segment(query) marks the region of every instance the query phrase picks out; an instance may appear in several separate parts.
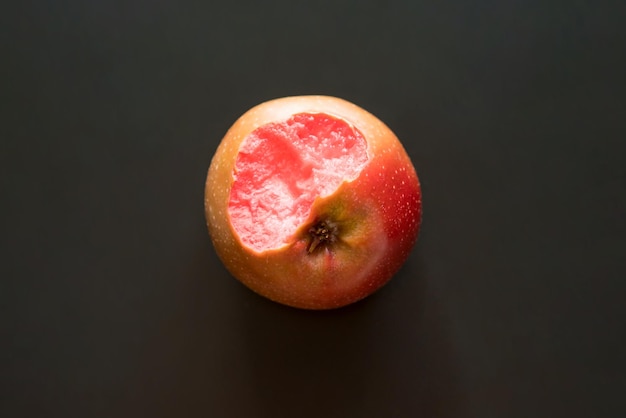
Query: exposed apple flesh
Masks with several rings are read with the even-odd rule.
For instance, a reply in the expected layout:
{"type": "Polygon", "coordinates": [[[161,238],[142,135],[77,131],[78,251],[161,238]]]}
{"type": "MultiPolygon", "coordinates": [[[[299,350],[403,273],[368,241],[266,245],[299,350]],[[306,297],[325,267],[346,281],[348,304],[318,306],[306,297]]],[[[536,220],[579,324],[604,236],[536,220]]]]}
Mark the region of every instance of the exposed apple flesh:
{"type": "Polygon", "coordinates": [[[386,125],[364,110],[341,99],[319,96],[302,96],[275,100],[258,106],[242,116],[229,131],[218,148],[210,166],[205,191],[205,206],[209,230],[215,249],[229,271],[252,290],[275,301],[295,307],[311,309],[329,309],[352,303],[374,292],[387,282],[406,260],[417,236],[421,215],[421,194],[418,178],[408,156],[399,141],[386,125]]]}
{"type": "Polygon", "coordinates": [[[285,121],[266,124],[256,129],[247,136],[241,145],[235,165],[234,180],[230,193],[229,212],[232,224],[243,244],[257,251],[269,250],[289,244],[293,234],[309,215],[314,200],[332,195],[344,181],[351,181],[356,178],[367,161],[366,142],[360,133],[341,120],[322,113],[299,113],[285,121]]]}

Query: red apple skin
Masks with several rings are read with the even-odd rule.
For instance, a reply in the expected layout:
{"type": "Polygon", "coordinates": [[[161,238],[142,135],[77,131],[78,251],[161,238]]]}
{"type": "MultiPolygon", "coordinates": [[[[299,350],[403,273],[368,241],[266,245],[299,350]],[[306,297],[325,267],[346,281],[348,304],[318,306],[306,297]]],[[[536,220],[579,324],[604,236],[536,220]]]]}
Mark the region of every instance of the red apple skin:
{"type": "Polygon", "coordinates": [[[388,282],[406,260],[417,238],[421,220],[421,188],[416,172],[405,150],[393,132],[380,120],[360,107],[341,99],[325,96],[298,96],[273,100],[256,106],[239,118],[226,134],[213,157],[208,173],[205,190],[205,210],[208,228],[216,252],[232,275],[255,292],[274,301],[294,307],[308,309],[333,309],[353,303],[371,294],[388,282]],[[255,129],[268,123],[287,120],[293,115],[301,112],[314,113],[325,113],[344,120],[360,131],[367,142],[368,161],[359,176],[351,182],[344,182],[333,195],[314,201],[309,219],[299,228],[290,242],[281,248],[258,252],[244,245],[231,225],[228,209],[230,192],[234,180],[233,171],[240,144],[255,129]],[[309,229],[318,219],[328,219],[338,225],[338,241],[318,251],[308,252],[311,241],[309,229]]]}

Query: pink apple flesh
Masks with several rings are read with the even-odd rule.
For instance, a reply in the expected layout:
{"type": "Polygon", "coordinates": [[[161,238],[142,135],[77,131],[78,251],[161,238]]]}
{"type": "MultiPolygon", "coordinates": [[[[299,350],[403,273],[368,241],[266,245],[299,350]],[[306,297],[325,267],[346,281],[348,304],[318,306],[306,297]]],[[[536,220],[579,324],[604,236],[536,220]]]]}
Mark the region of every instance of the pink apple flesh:
{"type": "Polygon", "coordinates": [[[343,121],[325,114],[310,114],[300,113],[283,122],[269,123],[258,128],[248,135],[242,144],[235,165],[234,180],[230,195],[229,209],[232,225],[244,244],[257,252],[286,246],[293,234],[308,217],[314,200],[332,195],[343,182],[354,180],[367,162],[366,143],[361,134],[343,121]]]}

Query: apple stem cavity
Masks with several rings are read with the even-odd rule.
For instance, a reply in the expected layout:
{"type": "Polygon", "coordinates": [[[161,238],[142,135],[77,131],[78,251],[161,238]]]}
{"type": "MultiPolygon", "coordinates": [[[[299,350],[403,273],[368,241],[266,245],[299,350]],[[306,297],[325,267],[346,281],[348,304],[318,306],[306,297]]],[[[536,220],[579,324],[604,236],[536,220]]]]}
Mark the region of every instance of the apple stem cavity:
{"type": "Polygon", "coordinates": [[[316,249],[326,247],[337,240],[337,225],[331,221],[323,220],[325,221],[320,221],[314,224],[308,231],[311,237],[311,241],[308,248],[308,253],[312,254],[316,249]]]}

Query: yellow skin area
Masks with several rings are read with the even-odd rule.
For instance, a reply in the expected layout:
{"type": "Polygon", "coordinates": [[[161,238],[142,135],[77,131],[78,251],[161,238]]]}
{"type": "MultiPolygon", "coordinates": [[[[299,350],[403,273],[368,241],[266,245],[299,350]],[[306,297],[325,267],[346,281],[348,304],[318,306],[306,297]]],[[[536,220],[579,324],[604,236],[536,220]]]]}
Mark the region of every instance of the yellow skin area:
{"type": "Polygon", "coordinates": [[[375,291],[388,281],[405,260],[416,239],[421,217],[421,196],[417,176],[408,156],[393,132],[381,121],[363,109],[342,99],[324,96],[301,96],[278,99],[254,107],[237,120],[224,137],[214,156],[208,173],[205,190],[205,209],[208,229],[218,255],[231,274],[254,291],[274,301],[295,307],[309,309],[328,309],[343,306],[361,299],[375,291]],[[325,113],[344,120],[361,132],[368,143],[368,162],[358,178],[351,182],[344,182],[333,195],[314,201],[309,218],[294,234],[290,242],[279,248],[258,252],[244,245],[231,225],[228,207],[235,162],[241,143],[253,131],[266,123],[287,120],[295,113],[325,113]],[[338,241],[329,246],[322,246],[309,253],[311,241],[310,228],[319,219],[329,219],[338,226],[338,241]],[[404,194],[382,200],[375,189],[377,185],[390,189],[388,173],[393,171],[397,175],[391,179],[402,182],[417,192],[403,202],[404,194]],[[389,225],[401,221],[403,237],[390,239],[389,225]],[[375,176],[385,177],[386,184],[371,181],[375,176]],[[386,165],[386,170],[382,174],[379,165],[386,165]]]}

